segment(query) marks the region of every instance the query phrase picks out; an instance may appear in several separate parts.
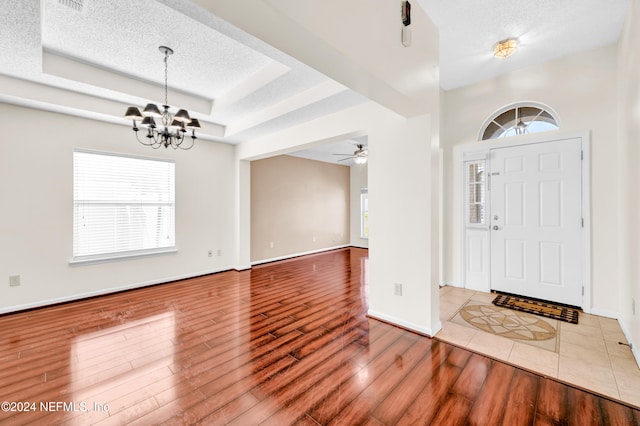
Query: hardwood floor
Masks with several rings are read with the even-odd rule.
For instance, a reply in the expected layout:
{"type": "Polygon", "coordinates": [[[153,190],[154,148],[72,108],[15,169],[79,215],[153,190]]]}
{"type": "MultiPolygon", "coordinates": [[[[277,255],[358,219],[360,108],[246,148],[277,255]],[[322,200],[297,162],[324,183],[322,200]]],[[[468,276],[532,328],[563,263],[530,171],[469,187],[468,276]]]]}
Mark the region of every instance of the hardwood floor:
{"type": "Polygon", "coordinates": [[[188,424],[279,425],[292,424],[391,425],[440,424],[517,425],[601,424],[640,425],[640,411],[434,339],[430,339],[366,317],[367,250],[351,248],[259,266],[250,271],[233,271],[0,317],[0,401],[8,401],[0,412],[0,424],[188,424]]]}

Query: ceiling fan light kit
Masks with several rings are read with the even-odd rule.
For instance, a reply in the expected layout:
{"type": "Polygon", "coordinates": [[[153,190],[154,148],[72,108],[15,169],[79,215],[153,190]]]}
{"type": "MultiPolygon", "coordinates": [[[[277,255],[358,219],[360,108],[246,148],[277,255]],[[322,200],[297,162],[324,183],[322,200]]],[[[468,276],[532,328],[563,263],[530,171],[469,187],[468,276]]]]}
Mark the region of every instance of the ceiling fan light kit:
{"type": "Polygon", "coordinates": [[[363,144],[357,144],[356,146],[357,148],[353,155],[347,154],[333,154],[338,155],[346,156],[348,157],[337,161],[345,161],[350,159],[354,159],[353,160],[355,164],[360,165],[366,164],[368,155],[367,149],[366,151],[363,144]]]}
{"type": "Polygon", "coordinates": [[[354,157],[354,163],[358,165],[362,165],[366,163],[367,162],[367,158],[366,155],[358,155],[354,157]]]}
{"type": "Polygon", "coordinates": [[[162,146],[166,148],[171,147],[175,149],[179,148],[185,150],[192,148],[197,138],[195,131],[201,127],[198,119],[191,118],[187,110],[179,109],[174,115],[169,111],[170,107],[167,100],[168,94],[167,76],[168,72],[168,57],[173,54],[173,50],[165,46],[159,46],[159,50],[164,54],[165,74],[165,80],[164,84],[165,94],[165,102],[162,106],[163,110],[161,111],[156,104],[151,103],[147,104],[142,112],[136,107],[132,106],[128,107],[124,117],[133,121],[132,130],[135,132],[137,140],[142,144],[156,149],[162,146]],[[137,125],[138,120],[140,123],[140,127],[147,128],[146,140],[141,140],[138,135],[139,129],[137,125]],[[185,137],[188,131],[191,131],[190,139],[191,143],[184,143],[188,138],[185,137]],[[160,126],[156,123],[155,119],[160,119],[160,126]]]}

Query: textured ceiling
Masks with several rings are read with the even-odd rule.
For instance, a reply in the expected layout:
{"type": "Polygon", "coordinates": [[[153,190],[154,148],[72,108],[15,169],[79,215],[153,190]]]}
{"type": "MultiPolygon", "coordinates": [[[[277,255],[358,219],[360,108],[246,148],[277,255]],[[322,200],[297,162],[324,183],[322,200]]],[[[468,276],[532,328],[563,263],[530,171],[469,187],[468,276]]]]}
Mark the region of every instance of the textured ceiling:
{"type": "Polygon", "coordinates": [[[271,59],[237,41],[154,0],[139,0],[133,1],[111,0],[107,1],[85,0],[82,13],[55,0],[45,0],[42,24],[42,45],[44,49],[53,52],[126,75],[160,84],[164,84],[164,56],[158,49],[159,44],[171,47],[175,53],[169,57],[169,73],[170,83],[173,88],[204,97],[215,99],[242,82],[270,63],[271,59]]]}
{"type": "Polygon", "coordinates": [[[616,42],[619,38],[630,0],[484,0],[480,1],[462,0],[417,0],[438,28],[440,36],[440,81],[442,89],[449,90],[494,77],[518,69],[616,42]],[[514,37],[519,40],[519,48],[516,54],[505,60],[493,58],[493,47],[498,41],[514,37]]]}
{"type": "MultiPolygon", "coordinates": [[[[0,0],[0,102],[8,102],[126,124],[122,114],[129,103],[141,106],[148,102],[164,102],[164,62],[158,46],[167,45],[176,52],[168,59],[169,104],[188,108],[203,124],[201,138],[229,143],[251,140],[366,101],[362,96],[186,0],[24,0],[19,2],[0,0]],[[82,4],[74,9],[70,4],[82,4]]],[[[630,0],[482,0],[415,0],[414,7],[422,6],[440,31],[440,82],[445,90],[457,88],[521,68],[615,42],[619,37],[630,0]],[[491,49],[498,40],[516,36],[521,43],[517,54],[506,60],[495,60],[491,49]]],[[[324,161],[336,160],[332,153],[351,153],[359,141],[350,140],[322,148],[307,150],[299,155],[324,161]]]]}

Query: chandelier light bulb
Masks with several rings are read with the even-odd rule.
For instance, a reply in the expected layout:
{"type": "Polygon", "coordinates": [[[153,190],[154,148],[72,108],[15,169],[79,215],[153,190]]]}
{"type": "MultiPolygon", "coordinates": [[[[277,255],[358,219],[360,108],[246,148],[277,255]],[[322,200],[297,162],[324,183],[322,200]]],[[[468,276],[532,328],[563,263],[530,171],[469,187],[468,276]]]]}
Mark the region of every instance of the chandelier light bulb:
{"type": "Polygon", "coordinates": [[[360,165],[362,165],[366,163],[367,161],[367,157],[365,156],[357,156],[353,158],[355,159],[354,160],[355,164],[360,165]]]}

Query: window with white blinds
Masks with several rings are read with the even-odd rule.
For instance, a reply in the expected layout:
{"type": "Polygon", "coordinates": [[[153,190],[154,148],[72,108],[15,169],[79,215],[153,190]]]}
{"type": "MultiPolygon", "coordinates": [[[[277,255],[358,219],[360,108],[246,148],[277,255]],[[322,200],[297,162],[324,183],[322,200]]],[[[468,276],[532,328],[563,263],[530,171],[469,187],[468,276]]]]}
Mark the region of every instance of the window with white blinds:
{"type": "Polygon", "coordinates": [[[149,159],[75,150],[74,155],[74,196],[73,261],[97,260],[169,251],[175,249],[175,163],[171,161],[149,159]]]}
{"type": "Polygon", "coordinates": [[[467,224],[476,225],[484,225],[487,223],[486,210],[486,176],[485,169],[486,167],[485,160],[465,162],[467,186],[467,224]]]}

